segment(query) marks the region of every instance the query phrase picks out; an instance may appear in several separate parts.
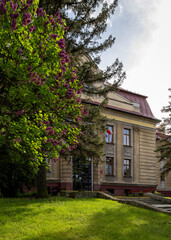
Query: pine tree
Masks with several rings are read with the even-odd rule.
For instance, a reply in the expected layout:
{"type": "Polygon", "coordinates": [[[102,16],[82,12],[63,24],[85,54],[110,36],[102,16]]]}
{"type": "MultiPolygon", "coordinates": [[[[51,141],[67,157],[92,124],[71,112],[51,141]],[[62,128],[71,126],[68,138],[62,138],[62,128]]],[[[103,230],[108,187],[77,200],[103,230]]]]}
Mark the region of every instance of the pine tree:
{"type": "MultiPolygon", "coordinates": [[[[165,163],[162,169],[161,170],[162,175],[166,174],[171,171],[171,101],[169,101],[169,105],[165,107],[163,107],[162,112],[170,114],[169,115],[169,116],[165,118],[162,124],[162,129],[164,134],[163,135],[161,141],[160,139],[160,144],[156,151],[159,152],[160,152],[159,159],[159,161],[161,161],[165,160],[165,163]]],[[[171,99],[171,95],[169,95],[170,100],[171,99]]],[[[171,92],[171,89],[168,90],[171,92]]]]}
{"type": "Polygon", "coordinates": [[[80,138],[78,146],[74,154],[80,154],[99,157],[102,155],[104,142],[99,136],[99,132],[104,132],[107,119],[102,114],[102,110],[107,101],[107,95],[109,91],[116,91],[121,84],[125,77],[125,72],[124,74],[122,64],[117,58],[111,65],[107,67],[105,71],[100,71],[97,66],[101,60],[100,56],[102,52],[111,47],[115,43],[115,38],[111,35],[103,41],[102,36],[107,28],[107,21],[114,12],[119,1],[115,0],[109,5],[107,1],[97,0],[91,0],[87,1],[83,0],[78,1],[76,0],[40,0],[39,5],[49,13],[53,15],[59,10],[63,19],[64,18],[69,29],[66,38],[66,50],[70,55],[71,63],[77,66],[77,71],[78,79],[83,82],[83,92],[87,96],[81,101],[84,103],[90,102],[90,98],[100,96],[104,99],[99,106],[90,104],[86,105],[87,107],[88,115],[83,120],[81,124],[83,134],[80,138]],[[107,84],[109,79],[113,79],[113,84],[107,84]]]}

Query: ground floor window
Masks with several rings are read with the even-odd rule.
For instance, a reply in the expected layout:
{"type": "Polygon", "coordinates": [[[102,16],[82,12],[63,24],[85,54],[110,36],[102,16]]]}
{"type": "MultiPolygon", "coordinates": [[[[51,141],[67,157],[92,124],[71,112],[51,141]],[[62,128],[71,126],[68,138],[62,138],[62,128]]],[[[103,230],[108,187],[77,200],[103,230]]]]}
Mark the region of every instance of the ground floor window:
{"type": "Polygon", "coordinates": [[[131,175],[131,160],[129,159],[124,159],[124,176],[125,176],[128,177],[126,176],[130,177],[131,175]]]}
{"type": "Polygon", "coordinates": [[[113,175],[113,159],[114,161],[113,157],[106,157],[106,175],[113,175]]]}

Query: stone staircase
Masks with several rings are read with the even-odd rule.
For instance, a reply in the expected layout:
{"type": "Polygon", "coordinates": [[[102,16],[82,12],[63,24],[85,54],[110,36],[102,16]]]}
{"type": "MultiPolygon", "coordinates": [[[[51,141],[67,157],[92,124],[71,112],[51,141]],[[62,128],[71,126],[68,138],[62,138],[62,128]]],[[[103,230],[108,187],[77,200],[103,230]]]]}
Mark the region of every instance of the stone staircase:
{"type": "Polygon", "coordinates": [[[162,209],[166,211],[171,213],[171,199],[168,199],[164,197],[159,195],[159,196],[155,194],[150,193],[146,193],[145,196],[149,197],[149,199],[147,198],[148,199],[144,199],[144,201],[153,206],[157,208],[162,209]]]}
{"type": "Polygon", "coordinates": [[[155,194],[148,193],[151,195],[144,194],[147,196],[143,197],[137,197],[133,198],[129,197],[121,197],[117,198],[108,194],[103,192],[99,192],[98,197],[108,199],[122,203],[128,204],[134,206],[140,207],[157,211],[165,213],[171,215],[171,199],[167,199],[163,197],[161,198],[163,199],[157,198],[156,200],[155,196],[152,196],[155,194]]]}

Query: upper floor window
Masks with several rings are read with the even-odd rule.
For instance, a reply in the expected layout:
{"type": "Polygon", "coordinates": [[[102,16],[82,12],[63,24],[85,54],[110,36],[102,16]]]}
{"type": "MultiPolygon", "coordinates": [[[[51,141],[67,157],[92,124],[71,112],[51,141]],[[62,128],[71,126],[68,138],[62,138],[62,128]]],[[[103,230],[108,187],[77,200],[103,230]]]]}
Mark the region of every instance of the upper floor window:
{"type": "Polygon", "coordinates": [[[106,135],[106,143],[113,143],[113,126],[107,126],[106,135]]]}
{"type": "Polygon", "coordinates": [[[131,145],[131,130],[129,129],[124,128],[124,145],[129,146],[131,145]]]}
{"type": "Polygon", "coordinates": [[[113,175],[113,157],[106,157],[106,175],[113,175]]]}
{"type": "Polygon", "coordinates": [[[124,159],[124,176],[129,177],[131,176],[131,160],[129,159],[124,159]]]}

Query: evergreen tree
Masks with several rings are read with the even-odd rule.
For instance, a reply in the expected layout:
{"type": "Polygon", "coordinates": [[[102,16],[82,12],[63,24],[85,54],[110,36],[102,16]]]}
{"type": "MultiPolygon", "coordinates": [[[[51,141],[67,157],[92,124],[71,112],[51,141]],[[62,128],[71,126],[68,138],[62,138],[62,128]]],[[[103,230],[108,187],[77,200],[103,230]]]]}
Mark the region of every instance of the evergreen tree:
{"type": "Polygon", "coordinates": [[[86,96],[82,101],[83,103],[92,102],[92,96],[95,101],[96,96],[101,96],[103,100],[100,105],[90,104],[86,105],[88,114],[82,121],[81,126],[83,134],[80,138],[78,146],[76,150],[73,154],[80,154],[99,157],[102,155],[103,151],[104,141],[99,137],[99,133],[104,132],[107,119],[102,114],[102,110],[107,101],[107,95],[109,91],[116,91],[121,84],[125,77],[125,74],[122,69],[123,69],[122,63],[117,58],[111,65],[107,67],[105,71],[100,71],[97,66],[101,60],[100,56],[102,52],[109,48],[114,44],[115,38],[111,35],[103,41],[102,36],[107,28],[107,21],[114,12],[117,6],[118,1],[116,0],[109,4],[105,1],[99,0],[91,0],[87,1],[83,0],[79,1],[75,0],[40,0],[39,5],[50,14],[55,14],[56,11],[61,11],[61,17],[65,19],[69,29],[66,36],[66,47],[67,51],[70,55],[71,63],[77,66],[77,72],[79,80],[83,82],[83,92],[86,96]],[[109,79],[113,79],[113,84],[108,84],[109,79]]]}
{"type": "MultiPolygon", "coordinates": [[[[169,115],[169,116],[165,118],[161,126],[162,126],[162,128],[164,135],[163,134],[161,141],[160,139],[160,144],[156,151],[159,152],[160,152],[159,157],[159,161],[161,161],[165,160],[165,163],[162,169],[161,170],[162,175],[165,174],[166,174],[171,171],[171,101],[169,101],[169,105],[165,107],[163,107],[162,112],[170,114],[169,115]]],[[[170,100],[171,99],[171,95],[169,95],[170,100]]],[[[168,90],[171,92],[171,89],[168,90]]]]}

